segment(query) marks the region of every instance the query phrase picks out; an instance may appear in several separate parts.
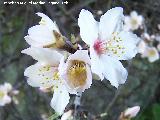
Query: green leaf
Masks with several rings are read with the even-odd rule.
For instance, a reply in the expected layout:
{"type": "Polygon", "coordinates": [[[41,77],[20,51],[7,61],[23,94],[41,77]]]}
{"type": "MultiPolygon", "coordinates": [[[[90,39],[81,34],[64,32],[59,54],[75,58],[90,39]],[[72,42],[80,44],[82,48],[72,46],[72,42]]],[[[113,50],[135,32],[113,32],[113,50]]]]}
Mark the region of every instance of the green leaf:
{"type": "Polygon", "coordinates": [[[159,120],[160,118],[160,104],[154,104],[152,109],[154,118],[154,120],[159,120]]]}

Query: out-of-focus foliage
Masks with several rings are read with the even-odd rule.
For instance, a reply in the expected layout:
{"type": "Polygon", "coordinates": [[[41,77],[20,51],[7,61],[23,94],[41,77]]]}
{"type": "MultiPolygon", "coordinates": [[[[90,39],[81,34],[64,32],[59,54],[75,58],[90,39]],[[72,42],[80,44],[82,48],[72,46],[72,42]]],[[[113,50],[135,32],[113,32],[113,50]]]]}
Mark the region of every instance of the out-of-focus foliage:
{"type": "MultiPolygon", "coordinates": [[[[19,103],[17,106],[13,103],[6,106],[0,109],[0,120],[42,120],[42,114],[44,114],[48,117],[54,114],[53,110],[49,105],[52,95],[43,93],[37,89],[30,87],[26,82],[26,78],[24,78],[23,73],[25,68],[35,62],[31,60],[31,58],[27,56],[24,56],[19,52],[23,49],[27,47],[26,43],[23,37],[27,34],[27,29],[32,26],[39,22],[39,18],[34,14],[37,12],[42,12],[48,15],[51,19],[56,21],[62,33],[68,38],[73,32],[77,37],[79,30],[77,26],[77,21],[78,15],[81,9],[84,8],[88,9],[93,12],[97,20],[99,16],[96,11],[101,10],[105,12],[109,9],[116,6],[123,6],[125,14],[129,14],[131,10],[136,10],[145,17],[146,21],[145,21],[148,28],[148,32],[151,33],[159,32],[156,25],[160,23],[160,0],[91,0],[78,0],[72,1],[70,0],[68,5],[47,5],[49,4],[41,5],[4,5],[0,4],[0,83],[9,82],[16,88],[20,90],[20,94],[18,96],[19,103]]],[[[149,63],[147,59],[142,59],[138,56],[128,63],[125,63],[128,68],[129,74],[127,82],[123,85],[117,90],[113,87],[112,87],[108,81],[98,82],[100,81],[94,81],[92,87],[85,92],[82,97],[82,105],[84,110],[88,112],[89,115],[97,116],[104,112],[108,114],[99,120],[103,119],[116,120],[117,116],[128,107],[136,105],[142,106],[141,113],[135,120],[160,120],[160,106],[158,97],[160,97],[159,89],[160,83],[160,60],[153,63],[149,63]]],[[[135,31],[139,35],[140,31],[135,31]]],[[[71,99],[70,103],[73,103],[73,99],[71,99]]]]}

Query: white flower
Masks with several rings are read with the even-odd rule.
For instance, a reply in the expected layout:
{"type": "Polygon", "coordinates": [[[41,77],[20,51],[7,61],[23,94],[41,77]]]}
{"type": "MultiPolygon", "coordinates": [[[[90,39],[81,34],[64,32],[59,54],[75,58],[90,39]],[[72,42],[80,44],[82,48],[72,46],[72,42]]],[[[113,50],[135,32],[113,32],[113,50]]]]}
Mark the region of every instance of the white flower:
{"type": "Polygon", "coordinates": [[[73,120],[73,112],[74,111],[70,110],[66,112],[62,115],[61,120],[73,120]]]}
{"type": "Polygon", "coordinates": [[[56,42],[56,38],[53,32],[54,31],[58,32],[59,33],[60,33],[58,28],[55,22],[52,21],[49,17],[42,13],[37,13],[38,16],[42,17],[41,22],[40,20],[39,25],[36,25],[30,28],[29,27],[28,34],[29,35],[25,36],[25,38],[26,42],[30,45],[32,46],[41,47],[42,47],[53,44],[56,42]]]}
{"type": "Polygon", "coordinates": [[[12,89],[12,88],[11,84],[7,83],[2,84],[4,85],[0,85],[0,106],[5,106],[7,104],[11,103],[11,98],[8,94],[12,89]]]}
{"type": "Polygon", "coordinates": [[[90,59],[88,55],[88,51],[86,50],[77,50],[74,54],[70,55],[66,61],[65,63],[64,60],[62,60],[59,67],[60,75],[64,80],[68,89],[68,91],[72,94],[77,94],[78,92],[82,92],[86,89],[87,89],[91,86],[92,82],[92,76],[90,68],[90,59]]]}
{"type": "Polygon", "coordinates": [[[56,51],[46,48],[42,48],[30,47],[30,48],[23,50],[22,53],[24,53],[28,55],[31,55],[34,59],[38,61],[36,64],[32,65],[25,70],[24,75],[28,77],[27,81],[29,85],[34,86],[32,87],[48,88],[52,87],[54,90],[53,98],[52,98],[51,102],[51,106],[57,113],[62,114],[66,106],[69,102],[70,96],[69,98],[69,94],[64,84],[63,80],[59,77],[58,68],[60,61],[63,57],[63,55],[56,51]]]}
{"type": "Polygon", "coordinates": [[[145,56],[148,57],[149,62],[154,62],[159,59],[159,54],[156,48],[154,47],[148,47],[145,52],[145,56]]]}
{"type": "Polygon", "coordinates": [[[140,107],[139,106],[136,106],[129,108],[124,112],[124,116],[131,118],[135,117],[138,113],[140,111],[140,107]]]}
{"type": "Polygon", "coordinates": [[[147,47],[147,45],[145,41],[143,40],[141,40],[138,45],[138,52],[142,54],[142,56],[145,51],[147,47]]]}
{"type": "Polygon", "coordinates": [[[143,21],[143,16],[142,15],[138,15],[136,11],[132,11],[130,14],[130,16],[125,16],[125,29],[130,30],[136,30],[142,25],[143,21]]]}
{"type": "Polygon", "coordinates": [[[80,28],[80,33],[82,40],[90,46],[91,66],[92,72],[96,73],[101,79],[102,81],[104,78],[108,79],[113,86],[118,87],[119,84],[123,84],[126,81],[128,73],[119,60],[127,60],[133,58],[137,53],[137,47],[136,45],[139,40],[139,39],[136,35],[131,33],[132,32],[127,32],[123,31],[123,18],[124,18],[123,14],[123,10],[121,7],[117,7],[108,11],[103,15],[101,16],[100,21],[100,22],[95,21],[95,20],[92,14],[88,11],[83,9],[80,13],[78,21],[78,24],[80,28]]]}

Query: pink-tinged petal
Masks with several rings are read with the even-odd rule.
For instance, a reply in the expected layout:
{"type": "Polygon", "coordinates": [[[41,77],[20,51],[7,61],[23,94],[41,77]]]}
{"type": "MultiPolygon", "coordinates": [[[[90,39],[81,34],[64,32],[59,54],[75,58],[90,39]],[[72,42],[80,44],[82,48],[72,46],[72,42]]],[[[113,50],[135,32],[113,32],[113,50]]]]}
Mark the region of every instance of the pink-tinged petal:
{"type": "Polygon", "coordinates": [[[92,14],[92,13],[87,10],[82,9],[79,15],[78,22],[78,24],[80,28],[80,35],[82,39],[86,44],[91,45],[98,37],[98,23],[94,18],[92,14]]]}
{"type": "Polygon", "coordinates": [[[99,56],[98,56],[92,46],[90,49],[91,63],[91,69],[93,73],[97,74],[100,78],[102,81],[104,78],[103,72],[101,67],[101,63],[99,59],[99,56]]]}
{"type": "Polygon", "coordinates": [[[135,117],[138,113],[140,111],[140,107],[139,106],[135,106],[130,108],[129,108],[125,111],[124,116],[129,116],[131,118],[135,117]]]}
{"type": "Polygon", "coordinates": [[[5,103],[7,104],[11,103],[12,100],[10,96],[6,95],[5,94],[4,99],[5,103]]]}

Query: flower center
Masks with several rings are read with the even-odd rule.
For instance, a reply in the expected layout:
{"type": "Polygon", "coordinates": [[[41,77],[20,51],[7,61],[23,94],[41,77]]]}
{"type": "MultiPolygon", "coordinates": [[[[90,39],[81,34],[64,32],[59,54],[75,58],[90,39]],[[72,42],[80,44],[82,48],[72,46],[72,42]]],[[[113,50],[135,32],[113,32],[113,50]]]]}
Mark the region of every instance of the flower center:
{"type": "Polygon", "coordinates": [[[40,82],[42,86],[48,88],[49,87],[53,87],[53,86],[57,88],[59,86],[57,84],[62,81],[60,81],[60,80],[57,66],[54,66],[46,65],[41,67],[40,66],[38,73],[37,74],[38,76],[41,80],[41,82],[40,82]]]}
{"type": "Polygon", "coordinates": [[[102,41],[98,39],[97,39],[94,44],[93,46],[95,51],[98,53],[96,54],[100,54],[99,55],[104,53],[106,50],[105,43],[102,41]]]}
{"type": "Polygon", "coordinates": [[[136,25],[138,24],[137,19],[132,19],[131,22],[131,24],[135,26],[136,25]]]}
{"type": "Polygon", "coordinates": [[[117,32],[113,32],[110,39],[108,40],[103,41],[99,39],[97,39],[94,43],[93,47],[96,52],[98,55],[105,54],[107,53],[109,56],[115,55],[119,57],[121,57],[119,56],[125,52],[124,49],[125,49],[123,45],[122,44],[122,40],[119,36],[118,38],[118,34],[117,32]]]}
{"type": "Polygon", "coordinates": [[[86,65],[83,61],[75,60],[74,59],[71,63],[71,65],[69,69],[67,71],[67,76],[69,80],[69,84],[72,85],[70,86],[74,88],[82,86],[86,83],[87,76],[86,65]]]}
{"type": "Polygon", "coordinates": [[[0,98],[1,100],[4,96],[5,95],[3,91],[0,91],[0,98]]]}
{"type": "Polygon", "coordinates": [[[155,56],[156,52],[153,50],[149,50],[148,55],[152,57],[153,56],[155,56]]]}

